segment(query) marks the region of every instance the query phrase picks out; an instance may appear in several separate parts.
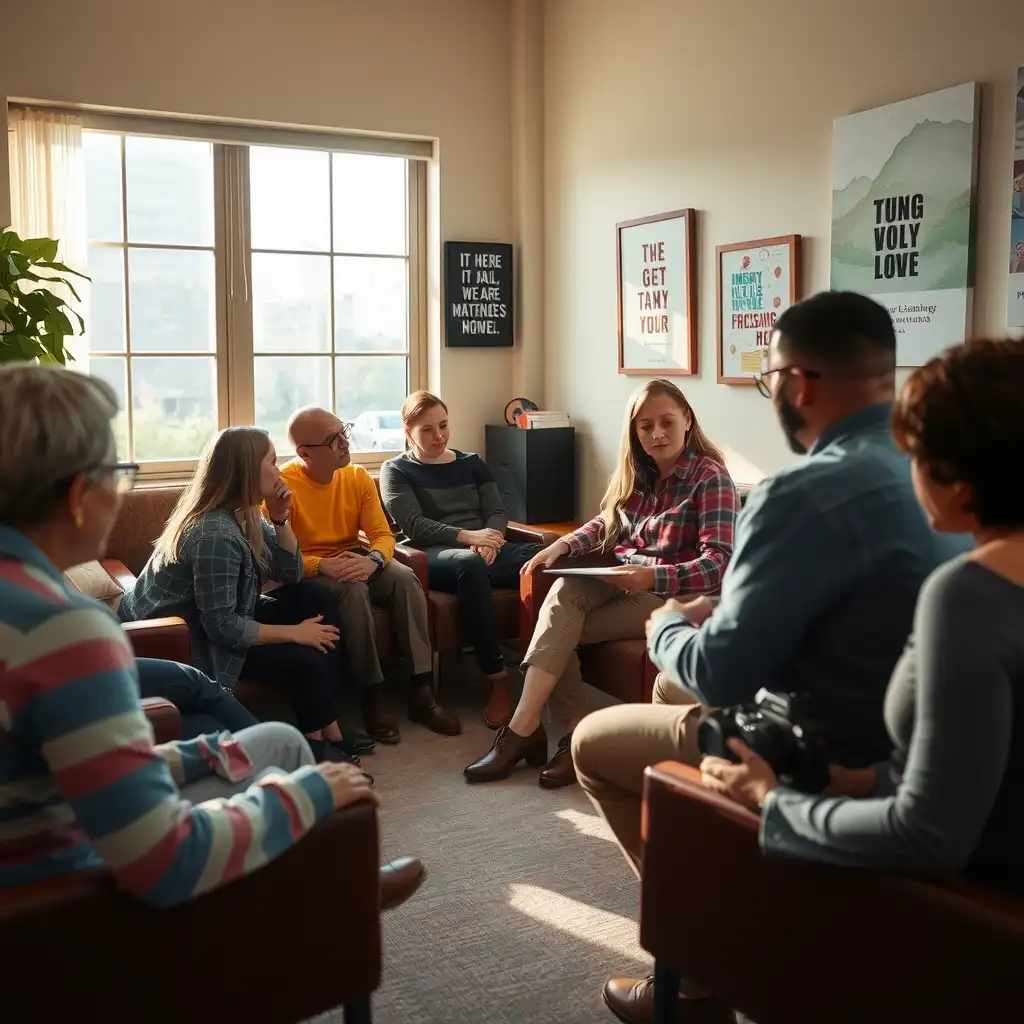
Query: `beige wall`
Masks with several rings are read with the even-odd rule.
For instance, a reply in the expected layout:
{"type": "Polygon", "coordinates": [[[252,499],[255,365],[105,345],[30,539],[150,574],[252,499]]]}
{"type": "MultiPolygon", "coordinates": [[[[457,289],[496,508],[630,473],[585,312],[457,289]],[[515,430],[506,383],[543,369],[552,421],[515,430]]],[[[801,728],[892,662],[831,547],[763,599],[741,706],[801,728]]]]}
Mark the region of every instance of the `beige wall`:
{"type": "MultiPolygon", "coordinates": [[[[17,29],[0,37],[0,96],[431,137],[439,139],[439,217],[434,226],[442,238],[507,240],[513,237],[511,182],[509,0],[246,0],[70,0],[57,4],[21,4],[17,12],[17,29]]],[[[513,361],[510,350],[442,350],[434,353],[432,381],[451,402],[456,442],[471,449],[483,446],[483,423],[496,422],[510,393],[513,361]]],[[[7,159],[0,140],[0,222],[8,223],[7,159]]],[[[431,291],[437,300],[439,262],[434,258],[431,291]]]]}
{"type": "Polygon", "coordinates": [[[831,122],[834,117],[970,80],[983,82],[976,330],[1005,332],[1006,245],[1008,241],[1015,68],[1024,62],[1024,3],[1001,0],[862,0],[840,4],[815,0],[717,3],[693,0],[548,0],[545,22],[546,404],[571,411],[580,433],[583,511],[594,508],[613,460],[624,401],[638,380],[616,374],[615,222],[686,206],[698,209],[700,377],[678,378],[709,434],[733,453],[733,474],[742,480],[779,467],[790,460],[767,402],[753,389],[716,384],[714,245],[793,232],[805,236],[805,293],[828,287],[831,122]]]}

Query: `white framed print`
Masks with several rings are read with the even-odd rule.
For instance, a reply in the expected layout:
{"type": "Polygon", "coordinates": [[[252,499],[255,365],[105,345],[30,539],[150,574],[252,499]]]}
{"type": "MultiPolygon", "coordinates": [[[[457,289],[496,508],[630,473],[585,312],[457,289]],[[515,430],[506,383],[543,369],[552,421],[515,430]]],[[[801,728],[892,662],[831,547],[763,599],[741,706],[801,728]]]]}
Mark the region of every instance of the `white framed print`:
{"type": "Polygon", "coordinates": [[[799,235],[788,235],[718,246],[716,252],[717,329],[717,366],[719,383],[753,385],[756,375],[764,370],[767,350],[777,317],[797,301],[801,271],[799,235]]]}
{"type": "Polygon", "coordinates": [[[616,225],[618,286],[618,371],[623,374],[652,375],[694,375],[697,371],[696,281],[693,208],[621,222],[616,225]]]}

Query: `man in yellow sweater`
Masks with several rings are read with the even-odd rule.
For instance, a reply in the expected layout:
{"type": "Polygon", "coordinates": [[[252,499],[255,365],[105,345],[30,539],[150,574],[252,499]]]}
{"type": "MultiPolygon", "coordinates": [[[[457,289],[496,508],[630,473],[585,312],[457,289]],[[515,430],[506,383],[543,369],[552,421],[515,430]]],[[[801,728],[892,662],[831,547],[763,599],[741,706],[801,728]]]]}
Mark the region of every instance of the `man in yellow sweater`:
{"type": "Polygon", "coordinates": [[[306,577],[314,577],[337,595],[343,644],[362,695],[362,709],[366,731],[380,743],[396,743],[399,739],[398,723],[384,713],[380,698],[382,675],[376,649],[372,604],[388,610],[399,650],[410,669],[409,719],[443,735],[456,735],[462,730],[458,719],[445,713],[434,701],[431,651],[426,597],[414,570],[394,560],[395,540],[372,479],[364,467],[351,464],[347,427],[334,415],[319,407],[296,411],[288,423],[288,436],[298,456],[280,470],[291,492],[291,526],[301,546],[306,577]]]}

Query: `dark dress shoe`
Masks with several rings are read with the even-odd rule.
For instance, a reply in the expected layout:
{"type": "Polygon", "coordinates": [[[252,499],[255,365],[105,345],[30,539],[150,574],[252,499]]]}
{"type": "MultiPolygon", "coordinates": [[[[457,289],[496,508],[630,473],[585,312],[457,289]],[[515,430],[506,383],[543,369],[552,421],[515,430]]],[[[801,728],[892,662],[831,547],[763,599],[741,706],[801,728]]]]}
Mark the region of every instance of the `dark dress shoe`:
{"type": "MultiPolygon", "coordinates": [[[[643,979],[627,978],[611,978],[603,988],[603,1001],[617,1018],[625,1024],[652,1024],[654,1017],[654,990],[653,975],[643,979]]],[[[719,1000],[713,997],[694,999],[679,996],[677,1024],[737,1024],[734,1012],[719,1000]]]]}
{"type": "Polygon", "coordinates": [[[437,703],[430,687],[419,687],[410,694],[408,713],[410,721],[422,725],[436,733],[449,736],[459,735],[462,731],[461,723],[456,716],[447,714],[437,703]]]}
{"type": "Polygon", "coordinates": [[[389,745],[397,744],[400,740],[400,735],[397,720],[386,713],[382,705],[379,686],[373,686],[364,691],[362,697],[362,710],[364,726],[368,735],[375,741],[389,745]]]}
{"type": "Polygon", "coordinates": [[[426,875],[425,867],[419,858],[401,857],[380,868],[380,902],[381,910],[388,910],[405,902],[420,886],[426,875]]]}
{"type": "Polygon", "coordinates": [[[540,774],[538,781],[540,786],[546,788],[558,788],[574,784],[578,781],[571,755],[570,747],[572,735],[570,732],[559,740],[557,751],[540,774]]]}
{"type": "Polygon", "coordinates": [[[369,755],[375,752],[375,741],[368,736],[346,734],[341,740],[328,740],[328,745],[339,747],[346,753],[353,756],[369,755]]]}
{"type": "Polygon", "coordinates": [[[343,749],[342,745],[321,739],[308,739],[309,744],[315,760],[318,763],[324,762],[349,763],[357,766],[361,763],[359,756],[349,753],[343,749]]]}
{"type": "Polygon", "coordinates": [[[539,767],[545,763],[547,758],[547,739],[543,726],[539,726],[529,737],[520,736],[507,727],[502,726],[498,731],[490,751],[481,758],[464,769],[464,776],[469,783],[496,781],[507,778],[512,772],[521,760],[525,759],[530,766],[539,767]]]}

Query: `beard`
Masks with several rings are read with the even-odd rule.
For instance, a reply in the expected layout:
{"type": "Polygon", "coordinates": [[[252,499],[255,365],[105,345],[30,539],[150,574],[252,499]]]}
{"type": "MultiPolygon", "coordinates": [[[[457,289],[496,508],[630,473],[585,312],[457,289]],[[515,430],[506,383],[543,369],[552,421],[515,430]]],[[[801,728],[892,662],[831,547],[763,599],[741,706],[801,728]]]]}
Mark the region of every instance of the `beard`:
{"type": "Polygon", "coordinates": [[[806,454],[807,446],[796,436],[807,424],[805,419],[796,407],[788,400],[784,394],[779,394],[776,409],[779,421],[790,449],[797,454],[806,454]]]}

